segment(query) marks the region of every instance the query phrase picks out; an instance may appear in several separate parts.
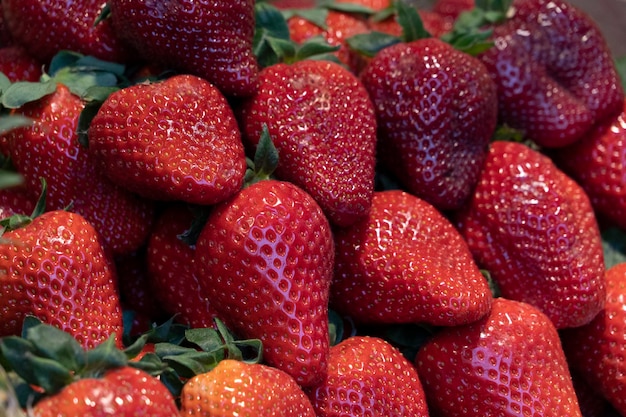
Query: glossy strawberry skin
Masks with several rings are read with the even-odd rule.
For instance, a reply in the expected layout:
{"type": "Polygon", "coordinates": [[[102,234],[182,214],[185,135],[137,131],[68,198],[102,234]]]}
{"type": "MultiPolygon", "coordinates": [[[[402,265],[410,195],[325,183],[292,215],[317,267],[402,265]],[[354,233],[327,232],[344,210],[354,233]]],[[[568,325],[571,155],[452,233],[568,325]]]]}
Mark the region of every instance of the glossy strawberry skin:
{"type": "Polygon", "coordinates": [[[385,340],[376,337],[364,336],[353,336],[332,347],[330,351],[328,374],[322,383],[307,390],[317,417],[337,417],[349,415],[365,416],[369,414],[380,416],[404,416],[429,417],[425,394],[416,369],[398,350],[385,340]]]}
{"type": "Polygon", "coordinates": [[[181,395],[181,414],[185,416],[212,416],[216,417],[239,416],[291,416],[316,417],[310,401],[292,377],[280,370],[261,364],[246,363],[230,359],[222,360],[214,369],[209,372],[197,375],[191,379],[184,385],[181,395]]]}
{"type": "Polygon", "coordinates": [[[626,352],[626,263],[614,265],[606,271],[607,293],[605,308],[588,324],[574,329],[567,329],[562,332],[563,345],[568,358],[573,369],[580,373],[594,387],[598,389],[611,403],[620,414],[626,414],[626,381],[623,377],[626,373],[626,365],[623,360],[626,352]]]}
{"type": "Polygon", "coordinates": [[[451,210],[457,208],[469,197],[486,156],[488,143],[495,129],[497,112],[495,85],[481,63],[476,59],[437,39],[429,38],[406,43],[401,43],[385,48],[372,59],[360,76],[371,97],[375,107],[378,126],[378,149],[382,166],[396,175],[406,189],[442,210],[451,210]]]}
{"type": "Polygon", "coordinates": [[[154,204],[150,201],[138,197],[112,182],[99,170],[96,162],[86,149],[79,144],[77,132],[80,113],[84,107],[82,100],[63,85],[59,84],[55,92],[37,101],[27,104],[11,113],[29,117],[35,121],[33,126],[15,129],[6,135],[10,155],[17,171],[24,176],[26,189],[34,203],[41,195],[41,177],[47,181],[46,200],[46,208],[50,210],[63,209],[71,204],[74,211],[84,216],[102,234],[110,249],[116,254],[128,253],[138,249],[146,241],[154,215],[154,204]]]}
{"type": "Polygon", "coordinates": [[[22,215],[30,215],[34,210],[36,202],[26,190],[23,186],[19,186],[15,187],[0,189],[0,220],[17,214],[22,215]]]}
{"type": "Polygon", "coordinates": [[[60,210],[47,212],[36,218],[26,227],[7,232],[3,236],[4,243],[0,247],[0,309],[3,318],[0,329],[0,335],[19,335],[25,315],[35,315],[43,321],[70,333],[85,347],[91,348],[107,339],[115,332],[119,338],[122,333],[122,320],[115,267],[110,255],[103,247],[103,242],[93,227],[81,215],[60,210]]]}
{"type": "Polygon", "coordinates": [[[515,14],[503,24],[495,27],[493,35],[495,46],[480,56],[498,86],[499,113],[502,122],[524,131],[528,137],[543,147],[561,147],[575,142],[596,123],[619,112],[624,102],[624,93],[608,47],[598,27],[587,15],[564,1],[538,0],[518,0],[513,3],[515,14]]]}
{"type": "Polygon", "coordinates": [[[592,205],[598,214],[616,226],[626,229],[626,190],[623,185],[626,174],[626,101],[621,113],[614,118],[610,118],[597,125],[581,139],[571,145],[557,149],[549,153],[557,165],[561,169],[578,182],[588,195],[592,205]]]}
{"type": "Polygon", "coordinates": [[[174,203],[164,208],[159,215],[152,229],[147,245],[146,261],[150,283],[156,298],[161,304],[163,309],[170,315],[176,315],[176,320],[193,328],[205,328],[214,326],[214,319],[217,315],[208,298],[202,289],[195,271],[195,245],[190,245],[178,237],[188,231],[194,220],[194,214],[186,204],[174,203]]]}
{"type": "Polygon", "coordinates": [[[603,308],[605,291],[603,252],[597,223],[588,197],[578,185],[561,171],[545,156],[523,144],[514,142],[497,141],[493,143],[479,182],[472,197],[465,208],[457,213],[457,223],[479,265],[488,270],[505,297],[529,303],[537,307],[553,321],[557,328],[574,327],[587,323],[603,308]]]}
{"type": "Polygon", "coordinates": [[[229,197],[242,187],[246,166],[243,144],[235,117],[225,98],[216,87],[199,77],[188,75],[178,75],[163,81],[149,84],[138,84],[117,91],[109,96],[91,122],[88,133],[90,152],[99,160],[101,168],[113,182],[147,198],[159,200],[176,200],[205,205],[214,204],[229,197]]]}
{"type": "Polygon", "coordinates": [[[244,338],[259,338],[263,343],[263,357],[267,364],[287,372],[303,387],[319,382],[326,370],[329,345],[328,320],[328,295],[334,259],[334,245],[328,221],[310,195],[291,183],[273,180],[264,180],[245,188],[232,199],[215,207],[201,232],[196,245],[196,272],[207,297],[232,331],[244,338]]]}
{"type": "Polygon", "coordinates": [[[12,45],[0,48],[0,70],[11,82],[22,81],[29,81],[34,82],[39,81],[42,74],[42,65],[39,61],[28,54],[24,48],[18,45],[12,45]]]}
{"type": "Polygon", "coordinates": [[[433,413],[453,417],[486,415],[497,416],[507,416],[538,415],[548,417],[581,416],[564,352],[556,329],[549,319],[537,309],[524,303],[497,298],[489,315],[480,321],[468,325],[447,328],[436,334],[417,352],[416,365],[433,413]]]}
{"type": "Polygon", "coordinates": [[[162,383],[156,378],[143,371],[129,367],[121,367],[107,372],[100,378],[87,378],[78,380],[67,386],[57,394],[46,398],[35,405],[33,409],[34,415],[38,417],[56,417],[62,415],[66,417],[102,417],[108,415],[123,417],[148,416],[161,417],[175,417],[180,415],[172,395],[162,383]]]}
{"type": "Polygon", "coordinates": [[[367,218],[347,228],[335,230],[336,257],[334,278],[331,287],[331,306],[341,314],[349,316],[357,322],[370,323],[426,323],[445,326],[465,324],[479,319],[489,312],[492,300],[488,284],[473,259],[468,247],[452,223],[427,202],[403,191],[390,190],[375,193],[370,214],[367,218]]]}
{"type": "Polygon", "coordinates": [[[24,47],[31,56],[44,63],[48,63],[56,53],[62,50],[69,50],[88,55],[92,55],[104,60],[116,62],[125,62],[130,56],[127,49],[117,38],[110,23],[106,20],[97,25],[93,24],[107,1],[101,0],[2,0],[2,7],[5,24],[13,40],[24,47]]]}
{"type": "Polygon", "coordinates": [[[109,2],[112,22],[117,34],[137,51],[146,61],[202,77],[218,87],[225,95],[250,95],[254,90],[259,68],[252,50],[252,41],[255,24],[254,17],[254,0],[188,0],[149,2],[139,2],[132,0],[114,0],[109,2]]]}
{"type": "Polygon", "coordinates": [[[255,147],[261,135],[263,124],[267,124],[270,136],[280,155],[275,174],[277,178],[294,183],[309,193],[322,208],[332,223],[339,226],[349,225],[368,213],[374,186],[376,124],[373,107],[366,90],[357,78],[346,69],[335,63],[324,61],[305,60],[292,64],[278,64],[265,68],[259,75],[259,88],[255,95],[245,100],[238,112],[244,139],[248,147],[255,147]]]}

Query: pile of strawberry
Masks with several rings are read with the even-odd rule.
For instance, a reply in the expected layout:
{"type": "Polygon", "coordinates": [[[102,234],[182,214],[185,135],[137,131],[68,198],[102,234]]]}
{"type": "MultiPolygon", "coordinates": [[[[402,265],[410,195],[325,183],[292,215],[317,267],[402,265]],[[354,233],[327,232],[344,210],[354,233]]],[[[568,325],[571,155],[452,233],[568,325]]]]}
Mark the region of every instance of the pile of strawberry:
{"type": "Polygon", "coordinates": [[[0,5],[0,227],[0,416],[409,416],[456,417],[467,416],[626,417],[626,101],[619,69],[625,63],[611,56],[600,29],[586,14],[562,0],[438,0],[427,10],[393,0],[211,0],[1,0],[0,5]]]}

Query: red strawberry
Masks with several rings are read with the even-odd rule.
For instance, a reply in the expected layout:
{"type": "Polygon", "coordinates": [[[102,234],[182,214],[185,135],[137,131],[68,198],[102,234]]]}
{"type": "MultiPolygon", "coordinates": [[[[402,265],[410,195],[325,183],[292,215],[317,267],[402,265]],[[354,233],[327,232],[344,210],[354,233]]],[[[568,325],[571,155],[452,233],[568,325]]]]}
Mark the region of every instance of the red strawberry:
{"type": "Polygon", "coordinates": [[[148,198],[162,200],[178,200],[205,205],[214,204],[231,196],[242,187],[246,164],[243,146],[235,117],[225,98],[216,87],[199,77],[188,75],[179,75],[160,82],[134,85],[114,92],[108,97],[91,122],[88,133],[90,150],[99,160],[103,170],[113,182],[148,198]]]}
{"type": "Polygon", "coordinates": [[[480,321],[467,325],[447,328],[438,333],[417,352],[416,365],[432,411],[447,417],[476,416],[512,416],[576,417],[581,415],[570,374],[557,331],[549,319],[537,309],[527,304],[500,298],[494,300],[493,307],[489,315],[480,321]]]}
{"type": "Polygon", "coordinates": [[[110,23],[106,20],[95,26],[96,20],[106,2],[105,0],[2,0],[2,7],[4,22],[14,42],[24,47],[32,57],[44,63],[48,63],[56,53],[62,50],[70,50],[87,55],[91,55],[107,61],[124,62],[130,55],[114,33],[110,23]]]}
{"type": "Polygon", "coordinates": [[[588,15],[563,0],[515,0],[513,4],[514,15],[494,28],[493,39],[496,45],[480,56],[498,86],[499,113],[502,122],[525,132],[528,138],[545,147],[558,147],[570,144],[582,137],[595,123],[620,112],[624,99],[622,87],[606,42],[600,30],[588,15]]]}
{"type": "Polygon", "coordinates": [[[181,413],[186,416],[213,416],[217,417],[238,416],[282,416],[315,417],[314,411],[309,400],[293,378],[281,370],[257,363],[252,364],[230,359],[220,361],[216,367],[209,372],[197,375],[191,379],[184,385],[181,395],[181,413]]]}
{"type": "Polygon", "coordinates": [[[361,79],[371,97],[377,112],[379,151],[382,164],[396,175],[409,192],[419,196],[441,210],[457,209],[469,196],[477,180],[487,153],[487,145],[496,127],[496,93],[495,86],[482,64],[475,58],[455,49],[450,45],[433,37],[405,43],[399,43],[384,49],[375,56],[361,74],[361,79]]]}
{"type": "Polygon", "coordinates": [[[460,14],[464,12],[468,11],[474,8],[475,4],[474,0],[435,0],[432,6],[432,11],[437,14],[445,18],[453,20],[457,19],[460,14]]]}
{"type": "Polygon", "coordinates": [[[31,194],[27,192],[23,186],[15,187],[0,189],[0,220],[17,214],[22,215],[29,215],[34,211],[36,200],[32,198],[31,194]]]}
{"type": "Polygon", "coordinates": [[[371,323],[427,323],[437,325],[457,325],[472,322],[484,316],[490,309],[492,299],[488,284],[476,265],[466,244],[452,224],[432,206],[419,198],[399,190],[375,192],[369,217],[347,228],[335,230],[336,253],[335,272],[331,288],[331,306],[340,313],[349,316],[358,322],[371,323]]]}
{"type": "Polygon", "coordinates": [[[353,3],[361,5],[369,8],[375,11],[381,11],[392,5],[392,0],[335,0],[335,3],[353,3]]]}
{"type": "Polygon", "coordinates": [[[614,266],[606,271],[607,294],[605,308],[587,325],[573,329],[567,329],[562,332],[563,345],[572,367],[583,376],[606,397],[620,414],[626,415],[626,363],[624,359],[626,355],[626,262],[614,266]]]}
{"type": "Polygon", "coordinates": [[[371,415],[382,416],[397,416],[428,417],[428,412],[425,395],[415,367],[394,347],[386,341],[377,337],[355,336],[344,340],[330,350],[328,373],[324,381],[308,390],[308,394],[318,417],[361,416],[371,415]]]}
{"type": "Polygon", "coordinates": [[[44,322],[55,326],[73,335],[83,346],[92,347],[104,341],[115,332],[119,339],[122,333],[122,319],[114,263],[103,247],[103,241],[91,224],[78,214],[60,210],[47,212],[35,218],[27,226],[3,233],[0,249],[0,309],[3,319],[0,325],[0,336],[20,334],[25,315],[35,315],[44,322]]]}
{"type": "Polygon", "coordinates": [[[242,337],[260,339],[263,343],[263,356],[267,364],[287,372],[302,386],[309,386],[320,381],[326,371],[329,346],[328,317],[328,295],[334,259],[334,246],[329,224],[318,205],[310,195],[291,183],[272,180],[265,180],[250,185],[231,199],[216,206],[211,213],[197,240],[195,259],[197,273],[206,296],[230,328],[242,337]]]}
{"type": "Polygon", "coordinates": [[[111,182],[98,170],[96,162],[79,143],[77,133],[79,116],[85,105],[79,97],[71,93],[65,85],[59,83],[55,92],[40,99],[26,104],[12,112],[34,119],[33,125],[12,130],[6,135],[9,145],[11,158],[18,172],[24,176],[27,189],[35,202],[41,192],[40,177],[45,178],[48,184],[46,199],[48,209],[63,209],[72,203],[73,211],[82,215],[91,222],[115,253],[126,253],[138,249],[145,241],[149,232],[154,211],[152,202],[139,198],[111,182]]]}
{"type": "Polygon", "coordinates": [[[492,143],[489,155],[474,194],[466,206],[458,215],[459,227],[479,265],[487,269],[505,297],[529,303],[537,307],[553,321],[557,328],[574,327],[587,323],[602,309],[605,294],[603,252],[597,223],[588,197],[578,185],[561,171],[545,156],[521,143],[498,141],[492,143]]]}
{"type": "Polygon", "coordinates": [[[291,39],[297,43],[302,43],[316,36],[322,36],[329,45],[341,47],[338,51],[334,52],[340,62],[348,66],[353,72],[358,73],[364,64],[363,58],[356,52],[350,49],[345,40],[352,36],[368,32],[368,27],[364,21],[358,17],[349,13],[345,13],[337,11],[328,10],[324,28],[303,17],[296,15],[288,19],[288,25],[291,39]]]}
{"type": "Polygon", "coordinates": [[[120,417],[133,417],[141,415],[149,415],[155,417],[175,417],[180,415],[172,395],[158,379],[141,370],[129,367],[124,367],[108,371],[100,378],[87,378],[81,379],[65,387],[62,391],[39,402],[33,408],[33,415],[37,417],[98,417],[108,415],[114,415],[120,417]]]}
{"type": "MultiPolygon", "coordinates": [[[[452,30],[452,21],[440,15],[428,10],[419,9],[418,12],[423,24],[425,30],[434,37],[439,37],[452,30]]],[[[398,22],[394,15],[381,21],[370,19],[368,25],[371,31],[373,30],[389,34],[394,36],[401,37],[403,32],[402,26],[398,22]]]]}
{"type": "Polygon", "coordinates": [[[42,64],[37,60],[30,56],[23,47],[16,45],[1,47],[0,50],[0,70],[11,82],[22,81],[30,81],[35,82],[39,80],[42,74],[42,64]]]}
{"type": "Polygon", "coordinates": [[[112,23],[119,37],[135,48],[145,60],[205,78],[227,95],[248,95],[254,91],[258,67],[252,48],[253,35],[255,26],[254,0],[187,0],[150,2],[129,0],[111,0],[109,3],[112,23]]]}
{"type": "Polygon", "coordinates": [[[195,272],[195,245],[188,243],[181,238],[192,226],[195,216],[194,212],[187,205],[175,203],[164,208],[158,217],[149,238],[146,257],[150,283],[156,298],[161,304],[163,309],[170,315],[176,315],[176,320],[193,328],[201,328],[212,327],[217,314],[201,287],[195,272]]]}
{"type": "Polygon", "coordinates": [[[257,146],[263,126],[267,125],[271,137],[280,155],[279,163],[275,173],[276,177],[294,183],[309,193],[322,208],[333,224],[341,226],[349,225],[368,213],[374,186],[376,123],[372,104],[363,86],[355,76],[342,66],[328,61],[304,60],[291,64],[277,64],[264,68],[259,75],[259,88],[255,95],[246,99],[241,108],[240,121],[245,139],[250,146],[257,146]]]}
{"type": "Polygon", "coordinates": [[[596,212],[620,227],[626,229],[626,189],[623,184],[626,176],[626,101],[622,111],[617,117],[608,119],[596,126],[580,140],[569,146],[558,149],[550,153],[557,166],[578,182],[588,195],[596,212]]]}

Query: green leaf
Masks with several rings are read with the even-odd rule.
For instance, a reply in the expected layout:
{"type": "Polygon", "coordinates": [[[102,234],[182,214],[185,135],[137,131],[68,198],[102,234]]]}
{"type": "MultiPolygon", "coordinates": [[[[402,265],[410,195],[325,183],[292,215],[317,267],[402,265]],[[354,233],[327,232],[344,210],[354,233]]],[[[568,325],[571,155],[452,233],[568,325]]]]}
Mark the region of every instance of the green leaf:
{"type": "Polygon", "coordinates": [[[0,170],[0,189],[5,189],[17,186],[24,185],[24,179],[23,175],[17,172],[1,169],[0,170]]]}
{"type": "Polygon", "coordinates": [[[292,17],[300,17],[312,23],[322,29],[327,31],[327,24],[328,10],[324,8],[316,7],[315,8],[305,9],[287,9],[282,11],[284,19],[288,21],[292,17]]]}
{"type": "Polygon", "coordinates": [[[24,104],[36,101],[55,92],[58,84],[53,80],[49,80],[44,82],[33,82],[21,81],[11,84],[3,93],[1,98],[2,104],[5,108],[14,109],[22,107],[24,104]]]}
{"type": "Polygon", "coordinates": [[[211,352],[224,347],[224,342],[217,331],[211,328],[196,328],[192,329],[188,329],[185,333],[185,339],[190,342],[200,347],[204,351],[211,352]]]}
{"type": "Polygon", "coordinates": [[[90,148],[89,147],[89,139],[88,134],[90,125],[94,117],[96,116],[102,105],[102,102],[98,101],[92,101],[86,103],[78,118],[77,131],[77,136],[79,144],[86,149],[90,148]]]}
{"type": "Polygon", "coordinates": [[[124,77],[126,69],[125,65],[113,62],[107,61],[102,60],[93,56],[81,56],[74,64],[75,67],[86,70],[95,71],[99,71],[113,74],[119,77],[124,77]]]}
{"type": "Polygon", "coordinates": [[[11,84],[11,82],[10,80],[4,73],[0,72],[0,92],[4,92],[11,84]]]}
{"type": "Polygon", "coordinates": [[[75,66],[76,62],[80,60],[84,55],[77,52],[70,51],[66,50],[61,50],[53,57],[51,61],[49,66],[48,71],[49,76],[53,76],[60,70],[64,68],[69,67],[75,66]]]}
{"type": "Polygon", "coordinates": [[[289,28],[285,18],[280,10],[274,6],[266,3],[255,3],[255,25],[257,30],[262,29],[271,37],[288,40],[290,39],[289,28]]]}
{"type": "Polygon", "coordinates": [[[340,45],[334,46],[328,44],[326,40],[321,36],[312,37],[302,44],[300,46],[297,50],[294,61],[302,61],[302,60],[316,57],[325,56],[336,51],[340,49],[340,45]]]}
{"type": "Polygon", "coordinates": [[[33,120],[27,117],[20,115],[6,115],[0,116],[0,135],[3,135],[12,130],[18,128],[31,126],[33,124],[33,120]]]}
{"type": "Polygon", "coordinates": [[[295,55],[296,47],[295,43],[291,40],[287,22],[281,11],[274,6],[266,3],[255,3],[255,31],[253,41],[253,51],[261,68],[264,68],[284,61],[286,57],[290,58],[295,55]]]}
{"type": "Polygon", "coordinates": [[[25,338],[32,343],[36,349],[35,353],[43,358],[52,360],[60,364],[69,371],[76,372],[80,370],[84,365],[85,355],[85,351],[79,343],[73,336],[66,332],[53,326],[42,323],[28,328],[25,332],[25,338]]]}
{"type": "Polygon", "coordinates": [[[356,2],[345,2],[339,3],[332,0],[324,0],[319,3],[318,7],[327,8],[336,11],[352,14],[361,14],[367,16],[375,14],[377,12],[373,9],[365,6],[356,2]]]}
{"type": "Polygon", "coordinates": [[[400,0],[395,0],[395,5],[397,12],[397,19],[398,23],[402,28],[402,39],[404,42],[408,42],[431,37],[430,33],[425,29],[421,18],[416,8],[407,4],[400,0]]]}
{"type": "Polygon", "coordinates": [[[163,374],[169,369],[169,365],[164,362],[154,353],[147,353],[138,361],[129,361],[128,366],[138,369],[140,369],[148,373],[153,376],[158,376],[163,374]]]}
{"type": "Polygon", "coordinates": [[[619,75],[621,80],[623,90],[626,91],[626,55],[615,59],[615,64],[619,75]]]}
{"type": "Polygon", "coordinates": [[[368,32],[370,33],[359,34],[346,38],[346,42],[350,48],[368,57],[374,57],[377,53],[383,49],[398,43],[402,42],[402,40],[396,36],[381,32],[375,31],[368,32]]]}
{"type": "Polygon", "coordinates": [[[329,324],[330,342],[331,346],[338,344],[343,338],[344,330],[344,326],[343,319],[338,313],[331,309],[328,311],[329,317],[329,324]]]}
{"type": "Polygon", "coordinates": [[[53,79],[59,83],[64,84],[74,94],[82,98],[87,95],[88,91],[94,87],[113,87],[117,85],[118,81],[117,75],[107,72],[92,70],[88,71],[82,70],[79,71],[74,68],[68,67],[60,70],[56,73],[53,79]]]}
{"type": "Polygon", "coordinates": [[[268,127],[264,123],[258,144],[256,149],[253,163],[253,167],[246,172],[245,186],[248,186],[263,180],[269,179],[278,165],[279,158],[279,154],[271,139],[268,127]]]}
{"type": "Polygon", "coordinates": [[[198,238],[206,223],[211,212],[211,207],[205,206],[189,206],[194,215],[193,221],[192,222],[187,230],[181,234],[177,236],[182,241],[190,246],[194,246],[196,243],[198,238]]]}
{"type": "Polygon", "coordinates": [[[626,262],[626,232],[616,227],[612,227],[602,231],[602,243],[604,254],[604,259],[606,270],[618,264],[626,262]]]}
{"type": "Polygon", "coordinates": [[[219,349],[215,351],[207,352],[197,350],[167,343],[157,343],[155,346],[155,354],[170,366],[179,375],[184,378],[190,378],[196,375],[207,372],[214,368],[220,361],[224,359],[224,354],[223,350],[219,349]]]}
{"type": "Polygon", "coordinates": [[[115,342],[115,337],[113,334],[105,341],[86,353],[86,360],[80,374],[83,377],[98,377],[104,374],[106,370],[122,367],[128,364],[128,359],[124,351],[117,348],[115,342]]]}

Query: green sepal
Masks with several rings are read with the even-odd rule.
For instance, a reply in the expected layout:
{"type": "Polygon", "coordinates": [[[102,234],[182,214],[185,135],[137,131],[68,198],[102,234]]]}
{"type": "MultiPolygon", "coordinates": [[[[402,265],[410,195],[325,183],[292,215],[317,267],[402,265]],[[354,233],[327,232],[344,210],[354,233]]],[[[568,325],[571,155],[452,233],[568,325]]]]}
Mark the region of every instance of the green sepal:
{"type": "Polygon", "coordinates": [[[88,137],[89,128],[94,117],[96,116],[102,105],[102,102],[98,101],[91,101],[86,103],[81,112],[78,119],[77,128],[77,139],[79,143],[83,148],[88,149],[89,147],[89,135],[88,137]]]}
{"type": "Polygon", "coordinates": [[[177,236],[182,241],[190,246],[195,246],[200,234],[204,227],[212,210],[210,206],[200,206],[190,205],[189,208],[192,212],[194,216],[189,228],[185,231],[177,236]]]}
{"type": "Polygon", "coordinates": [[[128,366],[138,369],[142,370],[153,376],[161,376],[172,369],[164,362],[154,353],[150,352],[145,354],[140,360],[136,361],[129,361],[128,366]]]}
{"type": "Polygon", "coordinates": [[[0,135],[3,135],[12,130],[18,128],[24,127],[28,127],[33,125],[33,121],[32,119],[22,115],[14,114],[16,115],[6,115],[0,116],[0,135]]]}
{"type": "MultiPolygon", "coordinates": [[[[6,218],[0,219],[0,227],[2,227],[2,233],[24,227],[30,224],[37,217],[44,213],[46,209],[47,181],[41,176],[40,181],[42,185],[42,189],[39,197],[31,214],[29,215],[19,214],[15,214],[6,218]]],[[[24,321],[22,331],[24,332],[34,326],[41,323],[38,319],[32,316],[27,316],[24,321]]],[[[26,337],[24,333],[22,337],[26,337]]]]}
{"type": "Polygon", "coordinates": [[[615,59],[615,65],[622,84],[622,88],[626,93],[626,56],[622,56],[615,59]]]}
{"type": "Polygon", "coordinates": [[[259,363],[262,359],[262,343],[260,339],[235,339],[223,322],[216,318],[215,321],[220,337],[222,337],[227,353],[227,358],[238,360],[242,360],[248,363],[259,363]]]}
{"type": "Polygon", "coordinates": [[[38,82],[20,81],[13,83],[4,90],[1,97],[1,102],[2,106],[8,109],[14,109],[19,108],[28,103],[36,101],[55,92],[57,88],[57,82],[51,79],[46,80],[48,81],[38,82]]]}
{"type": "Polygon", "coordinates": [[[125,65],[108,61],[105,61],[95,57],[81,54],[73,51],[62,50],[53,57],[49,66],[48,75],[54,77],[60,72],[70,68],[76,71],[94,71],[98,72],[109,73],[123,79],[125,72],[125,65]]]}
{"type": "Polygon", "coordinates": [[[92,377],[96,378],[102,376],[104,372],[110,369],[122,367],[128,365],[128,359],[124,352],[116,347],[115,340],[115,335],[113,335],[93,349],[87,351],[85,355],[85,362],[81,370],[81,377],[92,377]]]}
{"type": "Polygon", "coordinates": [[[493,298],[497,298],[501,297],[501,291],[499,286],[497,283],[493,278],[488,270],[482,269],[480,271],[483,276],[487,282],[491,293],[493,298]]]}
{"type": "Polygon", "coordinates": [[[85,366],[85,356],[86,352],[74,337],[66,332],[53,326],[42,324],[38,324],[27,328],[24,332],[25,339],[31,342],[36,349],[36,354],[45,358],[50,359],[55,361],[71,372],[76,372],[85,366]]]}
{"type": "Polygon", "coordinates": [[[323,0],[319,2],[318,7],[351,14],[359,14],[363,15],[368,16],[375,14],[375,10],[369,7],[363,5],[356,2],[347,2],[339,3],[332,0],[323,0]]]}
{"type": "Polygon", "coordinates": [[[94,27],[101,23],[102,22],[110,18],[111,14],[111,10],[109,2],[107,1],[102,8],[100,13],[98,15],[94,21],[94,27]]]}
{"type": "Polygon", "coordinates": [[[17,172],[9,170],[0,169],[0,189],[5,189],[17,186],[23,185],[25,182],[23,175],[17,172]]]}
{"type": "Polygon", "coordinates": [[[605,268],[608,269],[618,264],[626,262],[626,231],[620,229],[616,227],[611,227],[602,231],[601,235],[604,258],[605,268]]]}
{"type": "Polygon", "coordinates": [[[253,161],[248,159],[249,167],[245,175],[244,186],[249,186],[260,181],[270,179],[278,165],[279,159],[279,153],[272,141],[267,125],[263,124],[262,130],[259,141],[257,145],[253,161]]]}
{"type": "Polygon", "coordinates": [[[327,30],[327,25],[328,9],[320,7],[314,7],[316,8],[302,9],[286,9],[281,11],[283,16],[286,21],[293,17],[300,17],[312,23],[318,27],[323,30],[327,30]]]}
{"type": "Polygon", "coordinates": [[[296,49],[295,57],[291,60],[286,60],[287,63],[301,61],[306,59],[329,60],[337,63],[341,62],[331,53],[338,51],[341,46],[337,45],[335,46],[328,44],[324,37],[320,35],[309,38],[296,49]]]}
{"type": "Polygon", "coordinates": [[[431,35],[424,27],[423,22],[416,8],[407,4],[400,0],[395,0],[394,4],[397,12],[397,20],[402,29],[402,40],[405,42],[410,42],[431,37],[431,35]]]}
{"type": "Polygon", "coordinates": [[[396,14],[397,10],[395,4],[392,2],[390,5],[383,9],[378,11],[374,14],[372,15],[370,19],[374,22],[380,22],[392,17],[396,14]]]}
{"type": "Polygon", "coordinates": [[[296,47],[295,43],[291,41],[287,22],[280,10],[274,6],[266,3],[255,3],[255,31],[253,39],[253,51],[261,68],[264,68],[284,61],[285,57],[290,57],[295,56],[296,51],[296,47]]]}
{"type": "Polygon", "coordinates": [[[328,312],[329,320],[329,325],[330,345],[333,346],[337,344],[343,340],[344,330],[344,326],[343,319],[338,313],[331,309],[330,308],[328,312]]]}
{"type": "Polygon", "coordinates": [[[210,328],[194,328],[186,330],[185,334],[185,339],[201,348],[204,352],[211,352],[224,348],[224,343],[217,330],[210,328]]]}
{"type": "Polygon", "coordinates": [[[10,80],[4,73],[0,72],[0,93],[2,93],[12,84],[10,80]]]}
{"type": "Polygon", "coordinates": [[[196,375],[207,372],[214,368],[219,362],[225,358],[223,350],[217,350],[209,352],[200,351],[190,348],[167,343],[157,343],[155,346],[155,354],[165,362],[182,378],[191,378],[196,375]]]}
{"type": "Polygon", "coordinates": [[[359,34],[346,38],[346,42],[351,49],[367,57],[373,57],[383,49],[398,43],[402,43],[402,39],[396,36],[377,31],[372,31],[368,33],[359,34]]]}

